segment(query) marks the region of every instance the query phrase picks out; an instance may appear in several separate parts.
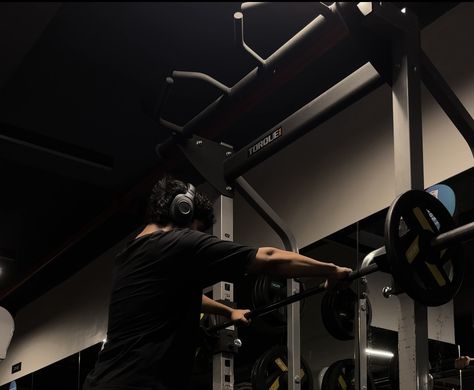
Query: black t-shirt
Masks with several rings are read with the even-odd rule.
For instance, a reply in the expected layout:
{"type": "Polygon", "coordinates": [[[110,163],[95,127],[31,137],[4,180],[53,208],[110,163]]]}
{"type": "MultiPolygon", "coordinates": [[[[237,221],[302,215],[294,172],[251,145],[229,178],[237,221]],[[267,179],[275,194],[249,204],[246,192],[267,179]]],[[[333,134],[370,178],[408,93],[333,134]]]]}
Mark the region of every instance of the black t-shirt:
{"type": "Polygon", "coordinates": [[[176,229],[168,232],[159,231],[133,240],[116,258],[114,281],[109,309],[109,318],[107,340],[94,369],[85,380],[84,389],[124,389],[157,390],[186,389],[191,375],[194,355],[196,347],[203,288],[223,280],[231,282],[243,276],[249,261],[256,256],[256,249],[222,240],[210,235],[190,229],[176,229]]]}

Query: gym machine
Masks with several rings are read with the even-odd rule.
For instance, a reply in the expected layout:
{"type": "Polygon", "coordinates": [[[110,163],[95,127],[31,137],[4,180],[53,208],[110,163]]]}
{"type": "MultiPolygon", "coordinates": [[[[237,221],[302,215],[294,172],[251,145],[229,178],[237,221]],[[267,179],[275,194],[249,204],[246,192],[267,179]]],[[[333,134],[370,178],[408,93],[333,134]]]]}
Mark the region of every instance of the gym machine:
{"type": "MultiPolygon", "coordinates": [[[[392,87],[395,160],[395,179],[397,196],[411,189],[423,190],[423,172],[420,89],[420,79],[458,129],[474,153],[474,127],[472,118],[420,47],[419,27],[416,17],[407,9],[400,10],[390,3],[342,3],[329,5],[315,3],[316,18],[301,31],[266,59],[262,58],[245,43],[243,36],[243,12],[234,14],[235,26],[241,47],[255,59],[258,66],[232,87],[228,87],[207,75],[200,73],[175,71],[167,80],[167,91],[176,78],[194,78],[210,83],[222,92],[221,96],[182,127],[160,118],[160,124],[168,128],[172,135],[155,149],[163,160],[178,148],[202,176],[225,198],[232,198],[234,189],[239,191],[280,236],[287,250],[297,251],[296,241],[281,219],[244,179],[243,174],[383,83],[392,87]],[[296,101],[302,107],[293,113],[277,110],[287,118],[235,153],[226,146],[203,137],[214,138],[225,131],[236,133],[242,117],[255,113],[265,105],[265,98],[270,93],[294,96],[294,85],[299,85],[296,101]],[[313,83],[301,83],[317,74],[322,64],[333,59],[337,52],[336,76],[323,75],[333,83],[322,90],[314,91],[313,83]]],[[[399,330],[400,386],[405,390],[428,390],[427,315],[426,305],[431,303],[421,299],[417,302],[411,299],[419,292],[414,292],[396,276],[404,266],[393,265],[392,261],[406,260],[406,256],[399,256],[390,253],[390,261],[390,272],[408,295],[399,295],[402,311],[399,330]]],[[[367,326],[365,310],[363,276],[381,268],[387,268],[387,263],[375,262],[354,272],[353,276],[360,279],[357,321],[355,366],[356,388],[367,390],[367,358],[365,350],[367,326]]],[[[410,226],[422,231],[414,240],[422,243],[423,250],[414,250],[409,262],[433,265],[431,260],[415,260],[421,253],[432,253],[435,246],[448,248],[472,233],[473,226],[438,231],[434,229],[424,213],[410,226]],[[426,234],[430,227],[434,235],[426,234]]],[[[299,295],[288,309],[288,389],[301,390],[299,336],[299,295]]],[[[396,253],[400,241],[395,234],[386,233],[386,240],[396,253]]],[[[456,290],[456,282],[444,278],[451,290],[443,290],[449,301],[456,290]]],[[[298,293],[298,284],[290,279],[288,283],[288,298],[298,293]]],[[[398,229],[400,218],[410,219],[410,214],[394,214],[391,225],[398,229]]],[[[232,388],[232,384],[216,380],[214,390],[232,388]]],[[[456,270],[454,257],[448,259],[438,256],[434,263],[449,261],[456,270]]],[[[242,12],[253,6],[262,6],[261,3],[243,3],[242,12]]],[[[213,367],[222,366],[228,363],[219,356],[213,367]]],[[[433,276],[440,268],[436,265],[430,271],[433,276]]],[[[405,198],[398,198],[396,204],[403,204],[405,198]]],[[[407,249],[404,241],[399,248],[407,249]]],[[[166,93],[161,102],[166,101],[166,93]]]]}

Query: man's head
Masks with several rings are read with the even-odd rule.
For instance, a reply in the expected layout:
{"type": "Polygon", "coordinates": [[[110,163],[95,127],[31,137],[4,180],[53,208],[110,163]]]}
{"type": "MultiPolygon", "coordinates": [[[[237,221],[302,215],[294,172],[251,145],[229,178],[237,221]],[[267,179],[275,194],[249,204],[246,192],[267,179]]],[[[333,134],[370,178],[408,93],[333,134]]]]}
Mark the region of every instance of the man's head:
{"type": "Polygon", "coordinates": [[[173,201],[177,195],[187,193],[189,186],[181,181],[167,178],[163,178],[154,186],[148,204],[148,223],[153,223],[160,226],[172,225],[178,227],[190,227],[199,230],[204,231],[211,227],[215,221],[212,204],[206,196],[196,191],[193,200],[194,206],[193,221],[189,224],[183,224],[171,215],[170,208],[173,201]]]}

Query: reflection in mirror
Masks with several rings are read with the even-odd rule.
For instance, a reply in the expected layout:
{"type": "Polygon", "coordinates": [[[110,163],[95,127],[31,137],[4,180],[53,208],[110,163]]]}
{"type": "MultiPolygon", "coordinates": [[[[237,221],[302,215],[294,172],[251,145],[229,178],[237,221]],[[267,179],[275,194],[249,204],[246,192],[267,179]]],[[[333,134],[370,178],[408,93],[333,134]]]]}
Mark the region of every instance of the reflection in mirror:
{"type": "Polygon", "coordinates": [[[17,379],[13,382],[0,386],[0,390],[81,390],[85,378],[87,374],[94,366],[99,351],[103,343],[99,343],[50,365],[34,372],[17,379]]]}
{"type": "MultiPolygon", "coordinates": [[[[343,361],[353,359],[354,353],[353,330],[353,317],[355,300],[348,299],[352,294],[339,295],[326,292],[306,298],[304,304],[305,309],[301,317],[301,354],[308,363],[313,377],[314,389],[320,389],[322,385],[327,388],[332,388],[332,382],[340,377],[335,373],[341,369],[344,374],[345,381],[350,382],[353,375],[353,368],[343,366],[343,361]]],[[[301,249],[302,254],[322,261],[334,263],[340,266],[355,268],[357,261],[356,243],[355,239],[356,225],[351,225],[345,229],[301,249]]],[[[303,278],[306,288],[318,286],[324,279],[303,278]]]]}

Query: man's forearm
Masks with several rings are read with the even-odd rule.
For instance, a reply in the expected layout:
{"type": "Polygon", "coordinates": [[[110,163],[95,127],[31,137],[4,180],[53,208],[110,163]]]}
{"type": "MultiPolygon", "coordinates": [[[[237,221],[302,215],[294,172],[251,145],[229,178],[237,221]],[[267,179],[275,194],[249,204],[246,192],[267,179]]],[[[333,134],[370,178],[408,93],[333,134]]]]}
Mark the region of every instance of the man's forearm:
{"type": "Polygon", "coordinates": [[[233,309],[221,303],[215,301],[205,295],[202,295],[202,305],[201,309],[203,313],[216,314],[221,315],[226,317],[230,317],[232,310],[233,309]]]}
{"type": "Polygon", "coordinates": [[[333,275],[339,270],[335,264],[323,262],[292,252],[282,250],[275,248],[260,248],[257,253],[257,260],[254,264],[254,269],[248,271],[261,272],[287,277],[328,277],[333,275]]]}

